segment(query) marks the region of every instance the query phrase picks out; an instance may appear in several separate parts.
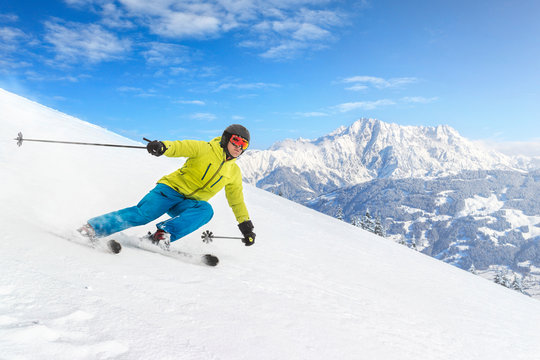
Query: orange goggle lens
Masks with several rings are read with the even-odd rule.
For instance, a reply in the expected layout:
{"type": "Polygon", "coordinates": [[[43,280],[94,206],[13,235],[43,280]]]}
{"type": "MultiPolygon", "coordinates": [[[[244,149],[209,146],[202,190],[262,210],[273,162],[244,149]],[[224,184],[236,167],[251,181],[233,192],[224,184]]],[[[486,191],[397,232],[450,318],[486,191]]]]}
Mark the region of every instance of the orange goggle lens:
{"type": "Polygon", "coordinates": [[[243,151],[244,150],[248,147],[249,143],[247,140],[237,135],[232,135],[230,139],[231,144],[241,147],[243,151]]]}

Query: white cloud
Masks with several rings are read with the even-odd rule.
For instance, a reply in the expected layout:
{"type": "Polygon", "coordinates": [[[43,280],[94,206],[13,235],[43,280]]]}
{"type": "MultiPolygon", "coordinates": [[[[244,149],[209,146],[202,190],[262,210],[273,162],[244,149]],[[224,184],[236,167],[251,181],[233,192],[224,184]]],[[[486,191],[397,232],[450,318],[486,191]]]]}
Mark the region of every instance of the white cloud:
{"type": "Polygon", "coordinates": [[[163,16],[157,21],[150,22],[151,31],[155,34],[170,38],[197,38],[211,36],[218,34],[220,29],[220,20],[212,16],[203,15],[190,13],[176,12],[171,11],[163,16]]]}
{"type": "Polygon", "coordinates": [[[117,91],[128,94],[129,93],[135,94],[134,95],[134,96],[143,98],[156,97],[158,96],[157,90],[153,89],[145,90],[141,88],[128,86],[122,86],[117,88],[117,91]]]}
{"type": "Polygon", "coordinates": [[[189,71],[189,70],[183,67],[172,67],[168,70],[170,70],[170,74],[174,76],[181,74],[188,73],[189,71]]]}
{"type": "Polygon", "coordinates": [[[8,27],[0,27],[0,73],[7,75],[13,75],[11,72],[17,69],[28,68],[32,66],[32,60],[34,56],[32,52],[34,46],[38,44],[38,43],[33,36],[27,34],[19,28],[6,26],[8,27]]]}
{"type": "Polygon", "coordinates": [[[295,113],[299,116],[306,117],[322,117],[329,116],[329,114],[324,112],[319,112],[313,111],[315,112],[301,112],[295,113]]]}
{"type": "Polygon", "coordinates": [[[217,117],[215,114],[209,113],[195,113],[190,116],[191,119],[205,121],[213,121],[217,119],[217,117]]]}
{"type": "Polygon", "coordinates": [[[27,39],[27,37],[23,31],[17,28],[13,27],[0,27],[0,52],[8,53],[17,51],[23,41],[27,39]]]}
{"type": "Polygon", "coordinates": [[[335,39],[333,32],[336,28],[343,26],[345,21],[346,16],[337,11],[321,10],[312,10],[304,7],[290,11],[278,13],[280,17],[264,19],[252,27],[253,37],[240,43],[240,46],[261,48],[265,49],[260,56],[273,59],[286,59],[298,56],[299,53],[308,50],[319,50],[327,47],[327,44],[335,39]]]}
{"type": "Polygon", "coordinates": [[[437,101],[439,97],[435,97],[427,98],[419,96],[414,96],[416,97],[404,97],[400,100],[406,103],[414,103],[425,104],[437,101]]]}
{"type": "Polygon", "coordinates": [[[0,40],[7,42],[11,42],[26,37],[25,33],[21,30],[17,28],[11,27],[1,27],[0,30],[0,40]]]}
{"type": "Polygon", "coordinates": [[[334,31],[344,25],[350,15],[339,9],[340,5],[328,0],[296,0],[292,1],[274,0],[261,1],[257,0],[121,0],[114,2],[106,0],[63,0],[69,4],[76,7],[87,7],[102,17],[101,23],[114,28],[128,28],[136,24],[148,28],[151,33],[170,39],[199,39],[219,37],[228,32],[235,30],[241,30],[236,33],[239,46],[257,49],[263,57],[275,59],[289,58],[298,55],[301,51],[322,49],[327,43],[335,39],[334,31]],[[329,4],[333,4],[332,9],[324,9],[329,4]]]}
{"type": "Polygon", "coordinates": [[[509,156],[520,156],[518,155],[540,158],[540,138],[532,139],[528,141],[499,141],[491,139],[483,140],[476,140],[476,142],[482,144],[482,145],[496,150],[500,152],[509,156]]]}
{"type": "Polygon", "coordinates": [[[343,112],[347,112],[358,109],[368,110],[372,110],[378,107],[383,106],[395,105],[394,101],[386,99],[381,99],[383,100],[371,101],[351,102],[340,104],[334,107],[339,110],[337,111],[343,112]]]}
{"type": "Polygon", "coordinates": [[[297,41],[282,41],[281,43],[268,49],[261,54],[261,57],[265,58],[274,59],[288,59],[296,57],[300,51],[304,50],[308,47],[305,43],[297,41]]]}
{"type": "Polygon", "coordinates": [[[120,8],[113,3],[105,3],[100,12],[102,19],[102,23],[107,26],[112,28],[123,29],[131,29],[135,27],[134,23],[128,19],[127,15],[124,10],[120,8]]]}
{"type": "Polygon", "coordinates": [[[90,5],[96,2],[95,0],[64,0],[65,3],[71,6],[80,7],[87,6],[85,5],[90,5]]]}
{"type": "Polygon", "coordinates": [[[30,62],[17,60],[9,56],[3,56],[5,57],[0,57],[0,74],[2,74],[6,76],[12,76],[14,70],[31,67],[32,65],[30,62]]]}
{"type": "Polygon", "coordinates": [[[318,49],[322,49],[327,47],[327,46],[338,38],[333,34],[331,27],[324,28],[323,26],[311,24],[303,24],[293,35],[293,39],[304,42],[309,48],[318,49]]]}
{"type": "Polygon", "coordinates": [[[66,4],[81,11],[86,9],[102,17],[100,23],[110,28],[123,29],[131,29],[136,26],[129,18],[124,7],[116,4],[113,0],[63,0],[66,4]]]}
{"type": "Polygon", "coordinates": [[[354,84],[346,89],[356,91],[363,90],[372,87],[379,89],[389,88],[393,88],[417,82],[418,80],[413,77],[405,77],[386,79],[377,77],[369,76],[356,76],[347,78],[342,81],[344,83],[350,83],[354,84]]]}
{"type": "Polygon", "coordinates": [[[48,43],[52,44],[56,53],[56,60],[69,63],[80,62],[98,63],[99,62],[124,58],[131,49],[131,41],[117,37],[114,33],[108,31],[101,26],[96,24],[69,23],[63,24],[58,21],[49,21],[45,23],[46,31],[45,39],[48,43]]]}
{"type": "Polygon", "coordinates": [[[122,86],[117,88],[117,90],[121,92],[141,92],[142,90],[141,88],[135,87],[125,86],[122,86]]]}
{"type": "Polygon", "coordinates": [[[155,1],[139,0],[119,0],[127,14],[133,18],[138,20],[140,24],[148,27],[152,33],[165,37],[170,38],[184,39],[189,38],[201,38],[218,35],[222,30],[223,24],[227,17],[223,7],[218,2],[206,1],[162,0],[155,1]]]}
{"type": "Polygon", "coordinates": [[[198,100],[179,100],[174,102],[187,105],[197,105],[202,106],[206,105],[204,101],[198,100]]]}
{"type": "Polygon", "coordinates": [[[74,75],[65,74],[61,76],[56,75],[44,74],[42,71],[38,72],[31,70],[25,72],[26,78],[33,81],[64,82],[69,82],[76,83],[82,80],[90,78],[90,76],[86,74],[82,73],[74,75]]]}
{"type": "Polygon", "coordinates": [[[222,84],[219,86],[214,90],[216,92],[224,90],[232,89],[249,90],[257,89],[272,88],[276,88],[281,86],[277,84],[258,82],[256,83],[226,83],[222,84]]]}
{"type": "Polygon", "coordinates": [[[189,48],[181,45],[175,44],[157,42],[153,42],[148,44],[148,49],[142,52],[144,57],[149,64],[155,65],[168,66],[181,64],[187,62],[189,59],[189,48]]]}
{"type": "Polygon", "coordinates": [[[5,13],[7,14],[0,14],[0,21],[5,22],[14,22],[18,21],[19,17],[17,16],[19,15],[13,14],[5,13]]]}
{"type": "Polygon", "coordinates": [[[347,90],[358,91],[364,90],[369,88],[368,85],[365,85],[360,83],[346,88],[347,90]]]}

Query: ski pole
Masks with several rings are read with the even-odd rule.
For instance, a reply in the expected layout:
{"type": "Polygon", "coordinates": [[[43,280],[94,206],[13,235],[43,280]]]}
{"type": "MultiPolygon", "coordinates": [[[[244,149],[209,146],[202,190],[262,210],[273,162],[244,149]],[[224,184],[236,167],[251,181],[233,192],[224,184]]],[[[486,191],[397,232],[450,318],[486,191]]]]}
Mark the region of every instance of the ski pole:
{"type": "Polygon", "coordinates": [[[234,237],[222,236],[218,236],[214,235],[211,231],[207,230],[203,232],[201,237],[203,242],[208,243],[212,242],[214,238],[215,239],[217,238],[224,239],[234,239],[241,240],[244,238],[240,237],[234,237]]]}
{"type": "MultiPolygon", "coordinates": [[[[22,146],[23,141],[39,142],[52,143],[71,144],[78,145],[82,145],[103,146],[110,147],[133,148],[142,148],[146,149],[146,146],[138,146],[124,145],[110,144],[90,143],[82,142],[60,141],[53,140],[33,139],[29,139],[23,138],[22,132],[18,132],[18,137],[14,139],[19,147],[22,146]]],[[[149,140],[144,139],[147,141],[149,140]]]]}

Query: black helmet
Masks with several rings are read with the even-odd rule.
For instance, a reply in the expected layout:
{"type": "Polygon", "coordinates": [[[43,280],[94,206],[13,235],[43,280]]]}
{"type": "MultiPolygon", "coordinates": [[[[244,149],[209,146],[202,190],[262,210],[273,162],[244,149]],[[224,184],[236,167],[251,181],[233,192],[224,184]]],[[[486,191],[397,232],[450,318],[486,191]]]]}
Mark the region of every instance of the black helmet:
{"type": "Polygon", "coordinates": [[[232,135],[237,135],[245,139],[249,142],[250,140],[250,134],[248,130],[243,126],[238,124],[235,124],[228,126],[224,131],[221,138],[220,144],[222,148],[226,150],[227,149],[227,145],[232,135]]]}

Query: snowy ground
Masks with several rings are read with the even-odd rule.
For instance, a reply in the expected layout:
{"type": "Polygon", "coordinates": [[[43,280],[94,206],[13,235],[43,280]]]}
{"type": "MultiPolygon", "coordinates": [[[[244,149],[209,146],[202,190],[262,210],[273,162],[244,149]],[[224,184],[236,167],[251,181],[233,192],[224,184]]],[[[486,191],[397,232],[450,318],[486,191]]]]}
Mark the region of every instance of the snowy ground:
{"type": "MultiPolygon", "coordinates": [[[[0,359],[378,359],[537,359],[540,352],[540,302],[374,235],[251,186],[245,186],[246,199],[257,233],[257,243],[249,249],[234,239],[203,245],[199,231],[174,244],[175,248],[216,253],[222,260],[217,268],[193,265],[125,245],[121,255],[110,255],[70,242],[54,234],[67,235],[91,216],[135,204],[161,176],[176,169],[179,160],[152,157],[143,150],[121,149],[30,143],[17,148],[13,139],[21,130],[26,137],[114,143],[133,143],[122,137],[0,90],[0,165],[3,171],[0,204],[0,359]]],[[[239,235],[234,218],[222,194],[211,200],[217,215],[205,228],[217,234],[239,235]]],[[[127,231],[132,236],[152,229],[151,225],[127,231]]]]}

